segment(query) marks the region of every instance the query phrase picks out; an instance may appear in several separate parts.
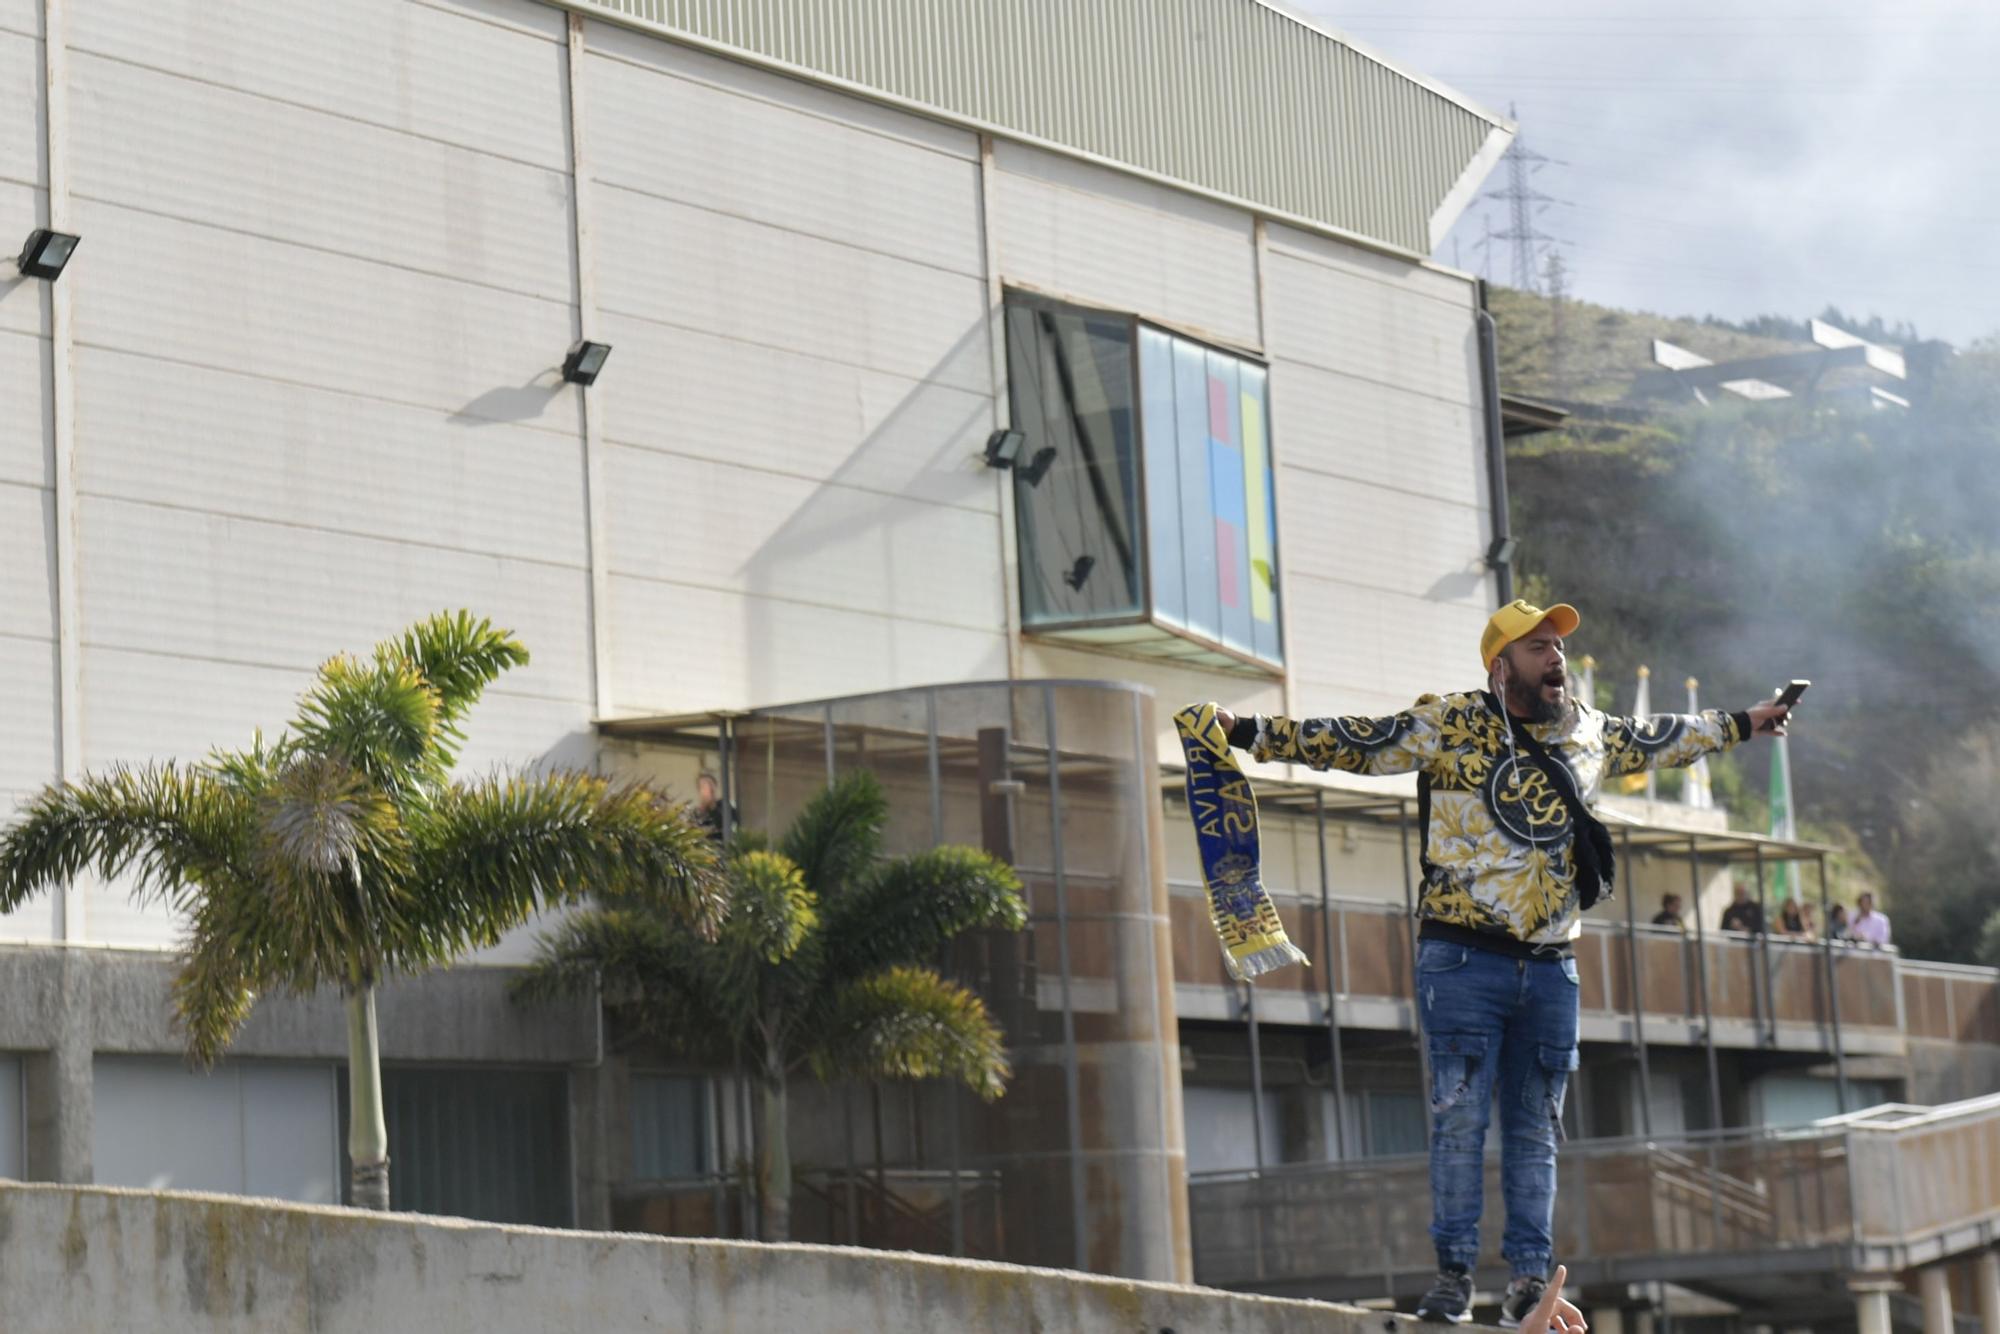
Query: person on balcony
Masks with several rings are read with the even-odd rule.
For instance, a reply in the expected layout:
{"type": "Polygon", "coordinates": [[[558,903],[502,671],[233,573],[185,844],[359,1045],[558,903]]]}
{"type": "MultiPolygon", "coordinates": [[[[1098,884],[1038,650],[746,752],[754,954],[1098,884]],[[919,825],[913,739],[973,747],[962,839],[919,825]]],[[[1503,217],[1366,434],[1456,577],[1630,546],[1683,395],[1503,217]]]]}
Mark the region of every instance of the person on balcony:
{"type": "Polygon", "coordinates": [[[1657,926],[1669,926],[1685,931],[1681,896],[1670,893],[1663,895],[1661,909],[1651,920],[1651,924],[1657,926]]]}
{"type": "Polygon", "coordinates": [[[1873,893],[1863,892],[1857,900],[1857,910],[1848,926],[1851,939],[1879,947],[1888,946],[1891,941],[1890,922],[1886,915],[1875,911],[1873,893]]]}
{"type": "Polygon", "coordinates": [[[1763,907],[1752,898],[1750,888],[1739,883],[1734,886],[1732,903],[1724,912],[1721,921],[1721,929],[1756,935],[1764,935],[1766,928],[1763,907]]]}
{"type": "Polygon", "coordinates": [[[1815,934],[1810,909],[1797,898],[1788,898],[1782,906],[1780,916],[1780,930],[1786,937],[1794,939],[1810,939],[1815,934]]]}
{"type": "Polygon", "coordinates": [[[1835,902],[1830,908],[1826,934],[1828,939],[1837,942],[1851,942],[1853,938],[1847,912],[1844,905],[1835,902]]]}
{"type": "Polygon", "coordinates": [[[1570,695],[1564,644],[1581,619],[1566,603],[1544,608],[1517,599],[1491,616],[1479,642],[1485,689],[1421,698],[1408,710],[1382,718],[1217,717],[1232,745],[1256,757],[1373,776],[1417,772],[1422,875],[1416,993],[1430,1070],[1432,1236],[1441,1273],[1416,1309],[1429,1322],[1469,1321],[1482,1201],[1484,1139],[1497,1089],[1500,1102],[1503,1194],[1507,1213],[1501,1252],[1513,1273],[1501,1303],[1501,1324],[1518,1327],[1543,1298],[1551,1266],[1557,1144],[1567,1083],[1577,1064],[1579,978],[1571,944],[1581,931],[1580,914],[1611,889],[1614,850],[1610,837],[1588,809],[1606,778],[1692,763],[1756,735],[1782,735],[1787,710],[1773,701],[1745,711],[1616,718],[1570,695]]]}

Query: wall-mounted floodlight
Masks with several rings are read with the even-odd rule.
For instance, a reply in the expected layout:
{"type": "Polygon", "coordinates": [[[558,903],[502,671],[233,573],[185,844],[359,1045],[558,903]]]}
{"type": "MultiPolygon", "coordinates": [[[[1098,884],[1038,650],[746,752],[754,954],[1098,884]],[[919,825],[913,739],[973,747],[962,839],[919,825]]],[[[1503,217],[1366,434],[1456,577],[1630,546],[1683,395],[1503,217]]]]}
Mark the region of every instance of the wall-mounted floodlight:
{"type": "Polygon", "coordinates": [[[1516,540],[1511,536],[1496,537],[1487,550],[1485,560],[1488,567],[1494,569],[1511,565],[1517,546],[1516,540]]]}
{"type": "Polygon", "coordinates": [[[1025,435],[1016,429],[997,429],[990,434],[985,445],[984,456],[987,466],[997,468],[1013,468],[1025,443],[1025,435]]]}
{"type": "Polygon", "coordinates": [[[31,232],[18,257],[17,264],[22,275],[52,282],[59,278],[80,240],[77,235],[58,232],[44,228],[38,228],[31,232]]]}
{"type": "Polygon", "coordinates": [[[565,381],[583,386],[589,386],[597,379],[611,350],[611,345],[582,339],[571,348],[562,365],[561,374],[565,381]]]}

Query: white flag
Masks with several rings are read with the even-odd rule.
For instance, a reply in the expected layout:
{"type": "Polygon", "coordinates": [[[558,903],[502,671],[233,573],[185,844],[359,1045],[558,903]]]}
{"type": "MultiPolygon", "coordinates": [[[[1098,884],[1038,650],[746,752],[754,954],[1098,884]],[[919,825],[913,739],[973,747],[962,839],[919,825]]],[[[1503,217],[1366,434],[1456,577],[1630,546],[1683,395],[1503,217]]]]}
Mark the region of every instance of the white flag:
{"type": "MultiPolygon", "coordinates": [[[[1714,804],[1706,756],[1698,759],[1686,771],[1683,786],[1683,804],[1694,809],[1712,809],[1714,804]]],[[[1691,714],[1699,711],[1697,678],[1689,677],[1686,682],[1688,694],[1688,710],[1691,714]]]]}
{"type": "MultiPolygon", "coordinates": [[[[1651,714],[1650,691],[1650,669],[1642,663],[1637,670],[1637,688],[1634,705],[1634,716],[1641,726],[1651,714]]],[[[1648,769],[1645,773],[1645,795],[1648,801],[1657,800],[1657,777],[1655,771],[1648,769]]]]}

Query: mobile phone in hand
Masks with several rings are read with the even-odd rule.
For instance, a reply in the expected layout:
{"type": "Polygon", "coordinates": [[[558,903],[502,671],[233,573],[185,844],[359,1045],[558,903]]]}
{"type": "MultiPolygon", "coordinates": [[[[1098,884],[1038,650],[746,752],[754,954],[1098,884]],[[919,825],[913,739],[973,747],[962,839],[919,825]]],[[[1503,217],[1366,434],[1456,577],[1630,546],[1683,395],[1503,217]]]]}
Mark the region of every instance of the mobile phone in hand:
{"type": "MultiPolygon", "coordinates": [[[[1793,679],[1779,692],[1775,700],[1776,705],[1789,709],[1794,706],[1811,685],[1811,681],[1804,679],[1793,679]]],[[[1774,721],[1767,721],[1761,730],[1774,731],[1776,726],[1774,721]]]]}

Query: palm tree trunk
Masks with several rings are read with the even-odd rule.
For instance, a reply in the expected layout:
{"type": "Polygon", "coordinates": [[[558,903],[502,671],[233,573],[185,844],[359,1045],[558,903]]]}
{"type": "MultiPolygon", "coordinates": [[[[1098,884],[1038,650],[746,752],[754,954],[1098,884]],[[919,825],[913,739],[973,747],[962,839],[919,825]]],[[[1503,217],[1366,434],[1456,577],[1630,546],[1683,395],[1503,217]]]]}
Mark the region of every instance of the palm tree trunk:
{"type": "Polygon", "coordinates": [[[787,1125],[787,1092],[785,1072],[781,1064],[770,1062],[759,1080],[760,1141],[759,1145],[758,1190],[763,1225],[761,1240],[780,1243],[790,1239],[790,1215],[793,1184],[787,1125]]]}
{"type": "Polygon", "coordinates": [[[390,1207],[387,1133],[382,1098],[378,1034],[372,987],[358,987],[346,996],[349,1048],[350,1131],[348,1141],[350,1164],[350,1198],[355,1207],[386,1211],[390,1207]]]}

